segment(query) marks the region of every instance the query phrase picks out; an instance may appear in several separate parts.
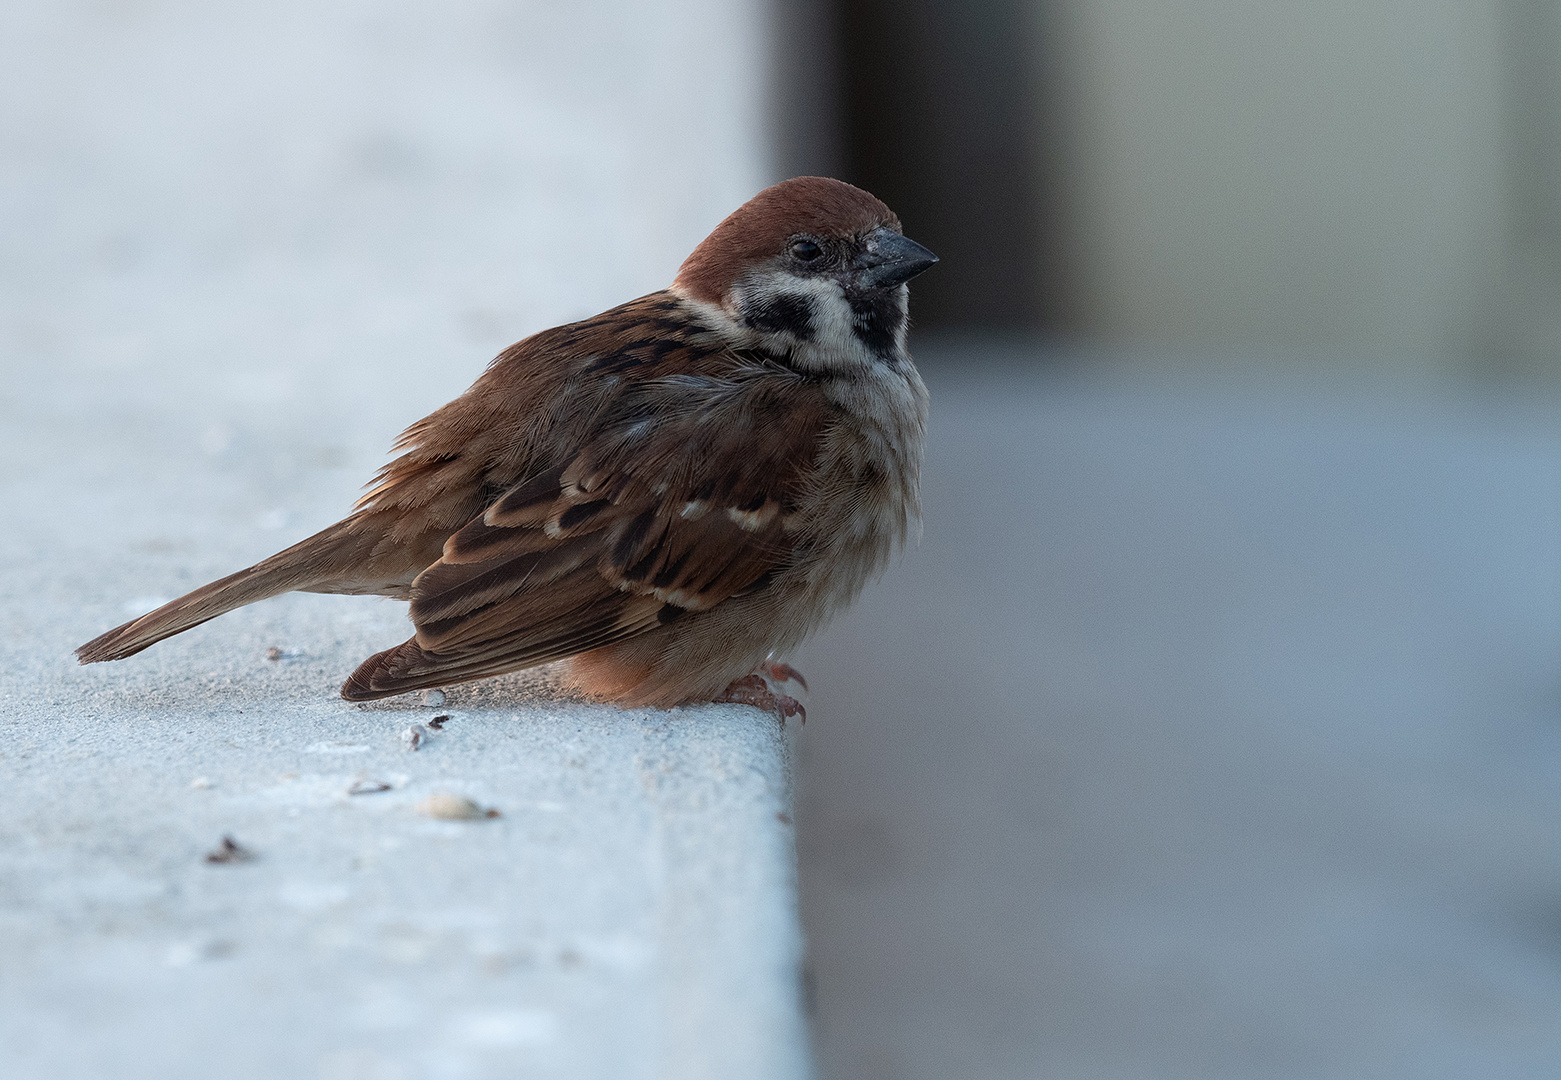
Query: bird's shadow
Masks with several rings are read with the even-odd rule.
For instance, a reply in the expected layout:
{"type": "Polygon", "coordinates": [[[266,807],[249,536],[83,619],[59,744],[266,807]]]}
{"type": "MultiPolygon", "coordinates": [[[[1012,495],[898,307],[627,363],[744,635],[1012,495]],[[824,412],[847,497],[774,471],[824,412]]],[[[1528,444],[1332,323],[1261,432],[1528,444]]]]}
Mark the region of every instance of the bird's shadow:
{"type": "Polygon", "coordinates": [[[426,711],[433,707],[465,711],[501,710],[528,707],[589,704],[591,700],[564,684],[553,664],[448,687],[436,692],[443,695],[443,700],[437,704],[426,699],[424,690],[368,702],[353,703],[352,707],[366,711],[400,712],[405,711],[426,711]]]}
{"type": "Polygon", "coordinates": [[[260,671],[253,674],[216,673],[203,676],[184,671],[138,672],[134,678],[108,678],[71,688],[76,707],[107,713],[258,712],[290,707],[336,705],[339,709],[380,713],[426,713],[433,709],[492,712],[588,704],[590,699],[567,687],[550,665],[441,689],[442,700],[420,691],[368,702],[348,702],[339,698],[336,679],[322,672],[318,680],[301,671],[281,684],[260,671]]]}

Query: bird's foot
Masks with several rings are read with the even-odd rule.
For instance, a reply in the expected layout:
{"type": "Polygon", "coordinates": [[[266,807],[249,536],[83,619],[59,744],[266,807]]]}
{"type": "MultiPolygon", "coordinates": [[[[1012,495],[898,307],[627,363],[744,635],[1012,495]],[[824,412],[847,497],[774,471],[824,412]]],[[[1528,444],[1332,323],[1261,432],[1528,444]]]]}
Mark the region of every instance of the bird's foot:
{"type": "Polygon", "coordinates": [[[780,685],[790,682],[796,682],[805,692],[810,688],[802,674],[789,664],[776,662],[767,662],[756,668],[756,673],[762,676],[768,683],[780,685]]]}
{"type": "Polygon", "coordinates": [[[806,714],[804,707],[794,698],[787,695],[773,693],[763,675],[756,673],[734,681],[715,701],[752,705],[775,714],[783,725],[788,716],[797,715],[805,724],[806,714]]]}

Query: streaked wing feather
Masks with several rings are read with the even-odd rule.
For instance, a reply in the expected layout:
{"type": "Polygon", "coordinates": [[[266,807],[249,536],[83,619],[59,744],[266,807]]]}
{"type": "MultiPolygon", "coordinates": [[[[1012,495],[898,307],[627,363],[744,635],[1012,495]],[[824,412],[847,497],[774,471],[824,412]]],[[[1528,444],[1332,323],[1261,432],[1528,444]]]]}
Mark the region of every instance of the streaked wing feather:
{"type": "Polygon", "coordinates": [[[617,398],[597,405],[593,425],[562,460],[550,461],[507,489],[445,544],[443,554],[413,585],[412,615],[419,654],[406,676],[448,675],[452,681],[548,662],[643,633],[689,610],[705,610],[742,591],[764,586],[790,556],[793,516],[831,411],[798,390],[789,372],[730,361],[728,376],[625,379],[617,398]]]}

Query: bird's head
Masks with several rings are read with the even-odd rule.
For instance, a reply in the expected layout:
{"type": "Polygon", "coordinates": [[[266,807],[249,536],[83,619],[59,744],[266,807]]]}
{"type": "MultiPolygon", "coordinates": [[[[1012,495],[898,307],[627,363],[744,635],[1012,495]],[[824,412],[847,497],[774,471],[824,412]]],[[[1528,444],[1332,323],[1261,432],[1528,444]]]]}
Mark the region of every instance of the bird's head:
{"type": "Polygon", "coordinates": [[[717,307],[740,331],[790,356],[792,364],[808,370],[834,370],[860,363],[895,362],[904,357],[908,291],[905,283],[939,261],[928,249],[902,235],[898,218],[885,204],[867,192],[835,179],[800,176],[765,189],[726,218],[683,263],[672,289],[693,301],[717,307]]]}

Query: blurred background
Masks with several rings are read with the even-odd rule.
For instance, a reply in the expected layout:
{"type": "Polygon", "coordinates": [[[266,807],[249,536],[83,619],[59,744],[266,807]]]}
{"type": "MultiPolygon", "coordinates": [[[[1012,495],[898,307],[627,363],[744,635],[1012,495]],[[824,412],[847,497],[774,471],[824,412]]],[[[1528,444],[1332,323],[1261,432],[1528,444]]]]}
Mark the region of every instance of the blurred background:
{"type": "Polygon", "coordinates": [[[825,1078],[1550,1077],[1561,1067],[1561,38],[1558,0],[1272,3],[1261,0],[665,0],[660,4],[365,0],[247,5],[166,0],[13,0],[0,11],[0,406],[31,410],[88,386],[121,396],[134,419],[104,435],[262,461],[255,555],[334,520],[403,424],[455,395],[509,341],[659,287],[717,220],[768,182],[797,173],[830,173],[874,190],[944,262],[912,287],[917,353],[934,393],[923,539],[853,611],[795,660],[814,686],[799,743],[798,842],[815,1054],[825,1078]],[[311,467],[340,469],[341,506],[290,505],[290,476],[311,467]],[[297,450],[325,423],[338,450],[323,464],[297,450]]]}

